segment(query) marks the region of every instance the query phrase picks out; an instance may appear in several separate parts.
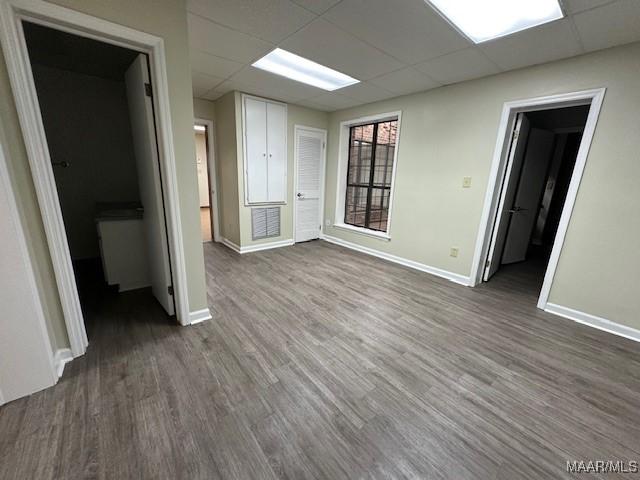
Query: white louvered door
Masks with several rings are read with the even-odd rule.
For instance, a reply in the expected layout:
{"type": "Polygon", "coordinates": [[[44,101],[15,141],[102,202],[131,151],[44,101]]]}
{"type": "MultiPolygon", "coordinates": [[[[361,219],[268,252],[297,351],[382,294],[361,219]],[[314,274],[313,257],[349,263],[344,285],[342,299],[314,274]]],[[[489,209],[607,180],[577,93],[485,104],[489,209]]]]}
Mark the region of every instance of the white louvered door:
{"type": "Polygon", "coordinates": [[[319,238],[321,229],[321,215],[324,168],[324,156],[326,131],[297,127],[295,136],[296,186],[294,201],[295,207],[295,242],[301,242],[319,238]]]}

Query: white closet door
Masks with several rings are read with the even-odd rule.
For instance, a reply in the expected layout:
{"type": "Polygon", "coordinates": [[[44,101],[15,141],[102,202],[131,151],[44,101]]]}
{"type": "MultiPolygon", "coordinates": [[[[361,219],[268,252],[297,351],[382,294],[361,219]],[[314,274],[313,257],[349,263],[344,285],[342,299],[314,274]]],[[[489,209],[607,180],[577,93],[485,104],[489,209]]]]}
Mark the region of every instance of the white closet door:
{"type": "Polygon", "coordinates": [[[245,98],[244,108],[245,110],[245,133],[246,177],[247,199],[248,203],[259,203],[269,201],[268,190],[267,131],[267,106],[265,102],[251,98],[245,98]]]}
{"type": "Polygon", "coordinates": [[[301,242],[319,238],[321,221],[320,215],[322,196],[324,145],[326,132],[297,128],[296,133],[295,143],[296,147],[295,157],[296,165],[296,191],[294,199],[296,220],[295,225],[295,242],[301,242]]]}
{"type": "Polygon", "coordinates": [[[268,151],[267,182],[268,202],[285,202],[287,190],[286,181],[286,166],[287,162],[286,141],[286,109],[283,105],[271,103],[266,103],[267,117],[267,141],[268,151]]]}

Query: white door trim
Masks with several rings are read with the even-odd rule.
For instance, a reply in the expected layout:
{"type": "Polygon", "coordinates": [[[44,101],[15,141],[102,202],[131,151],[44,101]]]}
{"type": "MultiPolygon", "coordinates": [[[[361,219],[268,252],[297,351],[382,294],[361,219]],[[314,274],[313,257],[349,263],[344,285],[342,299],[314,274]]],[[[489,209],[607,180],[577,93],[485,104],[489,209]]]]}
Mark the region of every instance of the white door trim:
{"type": "Polygon", "coordinates": [[[72,352],[75,357],[84,354],[88,343],[75,281],[50,158],[21,22],[26,20],[60,30],[149,54],[151,75],[154,91],[153,101],[157,118],[157,133],[161,167],[177,317],[179,322],[184,325],[189,324],[189,312],[185,263],[179,204],[165,56],[163,39],[155,36],[40,0],[0,0],[0,36],[33,178],[60,296],[72,352]]]}
{"type": "MultiPolygon", "coordinates": [[[[43,304],[37,285],[34,267],[29,254],[25,232],[18,208],[17,199],[10,179],[10,175],[5,155],[4,145],[0,144],[0,187],[7,192],[8,203],[8,208],[10,215],[9,221],[12,221],[15,227],[24,263],[25,263],[28,286],[32,297],[36,314],[36,322],[43,338],[43,343],[46,350],[46,356],[49,360],[48,364],[51,378],[51,385],[54,385],[58,379],[55,366],[53,350],[47,327],[43,304]]],[[[0,388],[0,406],[5,402],[0,388]]],[[[16,365],[16,374],[19,374],[20,365],[16,365]]],[[[33,348],[33,345],[25,345],[24,348],[33,348]]]]}
{"type": "Polygon", "coordinates": [[[295,195],[298,189],[298,163],[297,148],[298,138],[297,140],[298,131],[305,130],[323,134],[323,145],[320,169],[321,173],[320,186],[320,207],[319,215],[320,233],[319,238],[323,238],[324,226],[324,216],[325,180],[326,159],[327,151],[327,130],[296,124],[294,126],[294,172],[293,170],[294,183],[291,203],[293,206],[293,242],[297,242],[296,235],[296,226],[297,216],[296,211],[297,207],[295,195]]]}
{"type": "Polygon", "coordinates": [[[217,178],[216,160],[216,156],[215,146],[216,148],[214,121],[198,118],[194,118],[194,125],[206,126],[207,140],[207,165],[209,180],[209,193],[214,225],[213,239],[216,243],[221,241],[220,230],[219,205],[218,199],[219,189],[217,178]],[[211,185],[213,185],[215,195],[211,195],[211,185]]]}
{"type": "Polygon", "coordinates": [[[542,309],[546,307],[553,280],[575,202],[606,90],[605,88],[595,89],[507,102],[503,106],[492,164],[475,249],[470,277],[473,287],[481,282],[493,228],[497,207],[501,194],[502,184],[511,135],[517,113],[535,110],[543,110],[590,104],[590,107],[572,176],[546,272],[537,306],[542,309]]]}

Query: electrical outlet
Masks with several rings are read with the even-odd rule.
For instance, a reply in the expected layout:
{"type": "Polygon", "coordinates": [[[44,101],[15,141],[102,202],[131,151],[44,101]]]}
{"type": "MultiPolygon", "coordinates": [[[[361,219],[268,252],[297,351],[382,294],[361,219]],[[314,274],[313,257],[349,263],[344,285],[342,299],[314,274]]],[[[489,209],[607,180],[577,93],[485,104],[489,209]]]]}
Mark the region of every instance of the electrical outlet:
{"type": "Polygon", "coordinates": [[[468,176],[464,177],[463,178],[463,188],[469,188],[471,187],[471,183],[472,177],[468,176]]]}
{"type": "Polygon", "coordinates": [[[450,252],[450,256],[453,257],[458,257],[459,250],[458,247],[451,247],[450,252]]]}
{"type": "Polygon", "coordinates": [[[329,219],[325,219],[325,226],[329,227],[330,225],[331,227],[331,220],[329,219]]]}

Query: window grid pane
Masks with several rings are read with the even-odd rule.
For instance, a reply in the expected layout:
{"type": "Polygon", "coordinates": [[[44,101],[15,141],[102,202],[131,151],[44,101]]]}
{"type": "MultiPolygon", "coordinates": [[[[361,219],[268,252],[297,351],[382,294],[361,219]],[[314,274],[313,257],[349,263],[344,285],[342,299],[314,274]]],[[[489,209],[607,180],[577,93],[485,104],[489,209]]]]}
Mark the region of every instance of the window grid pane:
{"type": "Polygon", "coordinates": [[[388,215],[393,168],[397,134],[397,120],[388,121],[350,127],[349,152],[349,159],[347,175],[347,185],[345,207],[345,223],[373,230],[386,232],[388,228],[388,215]]]}

